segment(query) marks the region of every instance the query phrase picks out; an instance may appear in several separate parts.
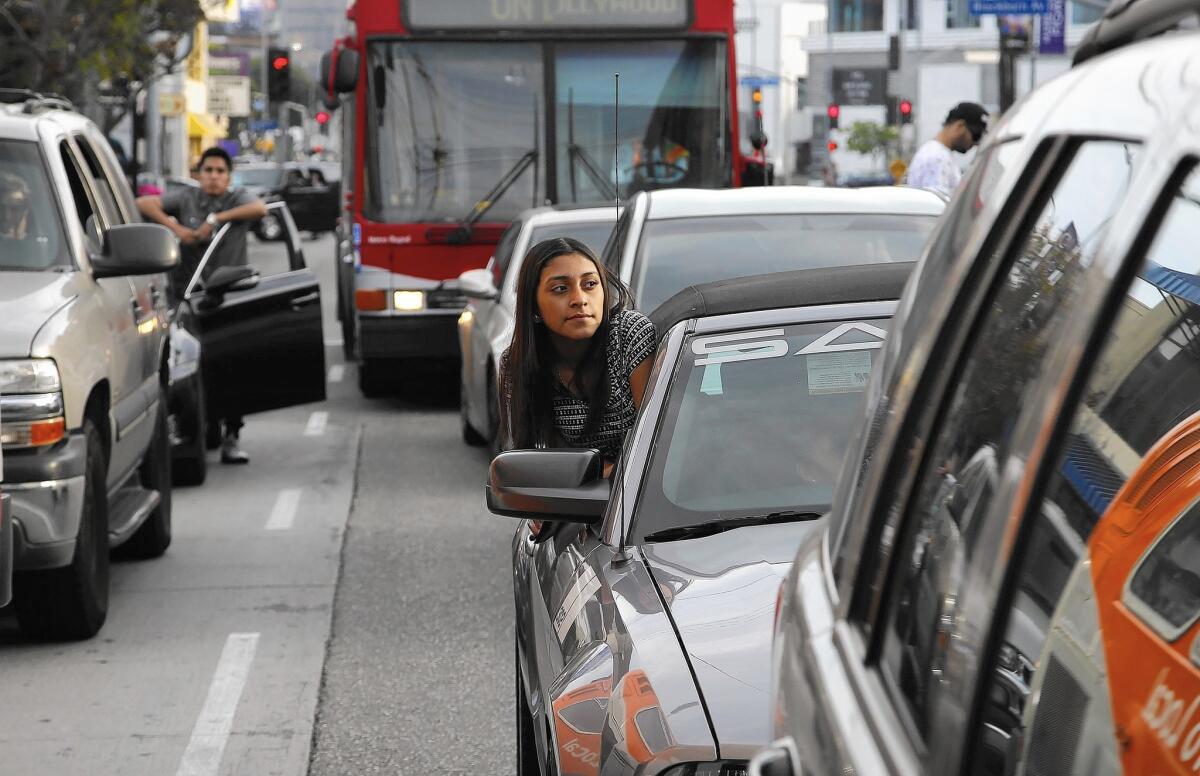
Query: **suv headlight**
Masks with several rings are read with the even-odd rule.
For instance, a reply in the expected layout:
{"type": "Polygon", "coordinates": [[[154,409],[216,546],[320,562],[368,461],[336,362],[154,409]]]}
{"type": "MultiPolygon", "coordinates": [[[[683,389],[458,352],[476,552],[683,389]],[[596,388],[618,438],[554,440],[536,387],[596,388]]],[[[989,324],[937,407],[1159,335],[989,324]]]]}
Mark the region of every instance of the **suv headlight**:
{"type": "Polygon", "coordinates": [[[55,444],[65,436],[64,404],[59,374],[54,362],[48,359],[26,359],[22,360],[0,360],[0,445],[6,448],[40,447],[55,444]]]}
{"type": "Polygon", "coordinates": [[[0,395],[56,392],[62,390],[59,373],[52,359],[16,359],[14,360],[0,360],[0,395]]]}

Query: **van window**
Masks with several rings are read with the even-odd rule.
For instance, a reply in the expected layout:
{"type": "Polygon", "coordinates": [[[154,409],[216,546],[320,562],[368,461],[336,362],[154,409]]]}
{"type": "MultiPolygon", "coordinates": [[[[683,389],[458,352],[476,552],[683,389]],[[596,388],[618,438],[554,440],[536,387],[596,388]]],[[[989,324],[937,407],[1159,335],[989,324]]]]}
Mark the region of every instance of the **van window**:
{"type": "MultiPolygon", "coordinates": [[[[1082,734],[1085,719],[1109,719],[1108,730],[1098,740],[1112,742],[1108,691],[1103,678],[1103,654],[1081,662],[1071,644],[1097,625],[1095,604],[1086,543],[1118,492],[1156,442],[1200,408],[1200,253],[1200,174],[1193,173],[1178,192],[1124,300],[1077,407],[1028,537],[1022,544],[1010,604],[994,625],[1004,637],[993,663],[980,668],[990,676],[975,748],[976,773],[999,776],[1023,770],[1027,773],[1071,772],[1065,763],[1116,761],[1116,752],[1081,751],[1096,742],[1082,734]],[[1040,686],[1041,708],[1026,708],[1040,686]]],[[[1200,508],[1193,506],[1144,554],[1129,581],[1130,609],[1152,628],[1178,632],[1200,614],[1200,508]]]]}
{"type": "Polygon", "coordinates": [[[1051,365],[1045,359],[1071,315],[1098,246],[1128,186],[1132,168],[1132,149],[1124,143],[1098,141],[1082,143],[1017,242],[1007,272],[997,279],[948,388],[941,410],[940,428],[935,428],[907,508],[883,635],[879,665],[896,704],[909,715],[912,730],[919,740],[927,740],[934,728],[937,708],[958,702],[953,695],[965,689],[946,681],[951,662],[968,661],[981,650],[986,633],[966,622],[983,614],[959,606],[967,594],[968,569],[995,551],[984,522],[999,511],[992,502],[1001,476],[1010,465],[1011,440],[1029,389],[1051,365]]]}

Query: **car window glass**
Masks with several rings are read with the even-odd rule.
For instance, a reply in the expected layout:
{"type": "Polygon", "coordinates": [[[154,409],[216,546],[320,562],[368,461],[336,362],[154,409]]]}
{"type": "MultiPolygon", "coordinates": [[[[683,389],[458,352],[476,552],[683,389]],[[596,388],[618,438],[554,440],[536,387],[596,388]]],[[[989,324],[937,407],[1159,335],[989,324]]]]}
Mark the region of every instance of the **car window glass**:
{"type": "Polygon", "coordinates": [[[531,247],[544,240],[562,237],[568,237],[581,241],[595,253],[603,246],[613,228],[613,222],[584,222],[582,223],[561,223],[548,225],[535,228],[531,236],[530,243],[531,247]]]}
{"type": "Polygon", "coordinates": [[[113,185],[106,174],[102,165],[85,137],[79,135],[75,140],[86,167],[86,172],[90,177],[93,183],[93,190],[97,195],[98,203],[108,226],[124,223],[125,219],[117,203],[117,195],[113,185]]]}
{"type": "Polygon", "coordinates": [[[848,435],[863,399],[863,392],[889,324],[885,319],[813,323],[689,337],[683,344],[678,365],[632,524],[635,541],[662,530],[691,526],[716,519],[786,510],[826,512],[848,435]]]}
{"type": "Polygon", "coordinates": [[[0,270],[39,270],[70,265],[70,256],[62,226],[60,212],[55,202],[51,183],[37,143],[20,141],[0,140],[0,270]]]}
{"type": "MultiPolygon", "coordinates": [[[[981,211],[1000,194],[998,187],[1005,174],[1014,167],[1021,145],[1014,141],[991,146],[977,159],[962,186],[961,195],[954,198],[935,229],[924,266],[919,270],[925,276],[936,275],[957,258],[963,250],[981,211]]],[[[863,467],[874,458],[874,448],[878,441],[883,418],[890,408],[881,401],[869,421],[858,425],[861,438],[850,449],[856,452],[854,466],[863,467]]],[[[832,513],[829,534],[832,539],[831,546],[837,550],[833,568],[834,578],[840,578],[846,551],[846,518],[851,514],[849,510],[835,509],[832,513]]],[[[839,487],[846,489],[863,481],[862,477],[842,476],[839,487]]],[[[850,502],[851,491],[835,494],[836,503],[843,504],[850,502]]],[[[923,308],[915,307],[910,317],[918,317],[923,308]]],[[[924,289],[920,283],[915,288],[919,295],[924,289]]],[[[931,288],[928,293],[937,291],[931,288]]]]}
{"type": "Polygon", "coordinates": [[[648,221],[639,240],[631,286],[642,310],[650,311],[677,292],[690,285],[750,275],[801,269],[917,260],[936,223],[936,216],[863,213],[712,216],[648,221]]]}
{"type": "Polygon", "coordinates": [[[516,242],[523,225],[519,220],[511,224],[504,232],[498,242],[493,256],[494,260],[492,264],[493,280],[496,289],[502,288],[507,270],[510,265],[516,242]]]}
{"type": "Polygon", "coordinates": [[[978,543],[983,521],[991,511],[990,497],[1011,453],[1010,437],[1021,412],[1026,391],[1048,367],[1044,358],[1068,318],[1099,243],[1127,187],[1132,168],[1131,149],[1123,143],[1098,141],[1082,144],[1015,248],[1010,267],[998,280],[946,397],[940,428],[936,429],[914,489],[890,591],[892,603],[885,620],[880,666],[896,703],[908,712],[917,737],[925,740],[933,729],[941,692],[956,692],[942,682],[952,642],[955,656],[980,648],[978,632],[956,633],[964,614],[955,605],[965,594],[966,569],[994,548],[978,543]]]}
{"type": "Polygon", "coordinates": [[[89,252],[100,252],[103,240],[101,225],[93,207],[91,196],[84,182],[84,174],[76,163],[75,157],[66,141],[60,142],[60,155],[67,175],[81,230],[87,243],[89,252]]]}
{"type": "Polygon", "coordinates": [[[1105,652],[1116,646],[1134,650],[1119,659],[1122,688],[1144,679],[1133,693],[1139,704],[1152,695],[1153,675],[1170,660],[1145,645],[1167,649],[1165,637],[1177,633],[1200,614],[1200,507],[1192,506],[1165,531],[1144,536],[1125,525],[1113,525],[1121,508],[1113,506],[1114,498],[1156,443],[1200,409],[1200,213],[1200,173],[1193,173],[1178,193],[1122,303],[1088,379],[1053,467],[1015,570],[1010,603],[996,622],[1003,639],[993,663],[985,668],[991,687],[986,690],[974,772],[989,776],[1014,773],[1023,760],[1026,773],[1051,773],[1045,768],[1065,756],[1100,762],[1095,753],[1076,752],[1085,716],[1108,713],[1108,692],[1092,658],[1081,661],[1071,643],[1095,628],[1096,608],[1114,610],[1115,600],[1096,600],[1092,588],[1129,586],[1124,603],[1138,621],[1127,620],[1127,632],[1105,632],[1105,652]],[[1115,529],[1116,543],[1094,543],[1107,523],[1115,529]],[[1039,687],[1042,698],[1057,697],[1059,702],[1031,707],[1039,687]],[[1146,641],[1142,634],[1159,633],[1154,642],[1146,641]],[[1146,672],[1134,668],[1134,662],[1151,666],[1146,672]]]}

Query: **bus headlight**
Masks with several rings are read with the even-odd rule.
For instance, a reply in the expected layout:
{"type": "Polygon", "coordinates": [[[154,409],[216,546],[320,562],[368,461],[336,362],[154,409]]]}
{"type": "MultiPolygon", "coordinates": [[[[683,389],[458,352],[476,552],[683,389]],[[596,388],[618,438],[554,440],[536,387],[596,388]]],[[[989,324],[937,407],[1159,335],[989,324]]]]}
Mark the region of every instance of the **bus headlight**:
{"type": "Polygon", "coordinates": [[[393,305],[396,310],[413,312],[425,309],[425,295],[423,291],[398,290],[393,292],[393,305]]]}

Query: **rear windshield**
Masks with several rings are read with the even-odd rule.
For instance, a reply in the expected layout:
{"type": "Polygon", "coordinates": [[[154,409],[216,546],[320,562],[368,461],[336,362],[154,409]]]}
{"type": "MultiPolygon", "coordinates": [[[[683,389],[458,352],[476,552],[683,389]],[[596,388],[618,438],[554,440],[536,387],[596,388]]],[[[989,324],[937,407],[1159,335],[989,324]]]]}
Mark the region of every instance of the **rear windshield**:
{"type": "Polygon", "coordinates": [[[562,237],[568,237],[576,239],[582,242],[590,248],[598,255],[602,250],[614,226],[614,222],[592,222],[590,223],[570,223],[552,224],[536,228],[532,233],[529,244],[531,248],[543,240],[562,237]]]}
{"type": "Polygon", "coordinates": [[[675,293],[689,285],[744,276],[800,269],[907,261],[917,260],[936,222],[936,216],[901,214],[783,214],[779,215],[742,215],[648,221],[643,231],[632,280],[639,309],[649,312],[675,293]]]}
{"type": "Polygon", "coordinates": [[[633,525],[636,540],[661,530],[696,525],[707,521],[787,510],[827,512],[833,488],[868,380],[890,321],[884,319],[800,324],[692,337],[685,341],[647,476],[633,525]]]}
{"type": "Polygon", "coordinates": [[[0,140],[0,270],[35,271],[72,266],[59,211],[52,194],[53,190],[37,143],[25,141],[0,140]]]}
{"type": "Polygon", "coordinates": [[[258,168],[235,168],[232,173],[231,181],[234,186],[249,187],[275,187],[281,179],[282,169],[278,167],[258,168]]]}

